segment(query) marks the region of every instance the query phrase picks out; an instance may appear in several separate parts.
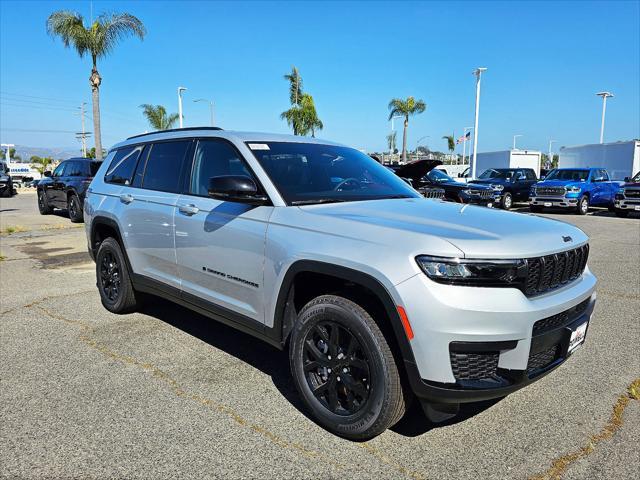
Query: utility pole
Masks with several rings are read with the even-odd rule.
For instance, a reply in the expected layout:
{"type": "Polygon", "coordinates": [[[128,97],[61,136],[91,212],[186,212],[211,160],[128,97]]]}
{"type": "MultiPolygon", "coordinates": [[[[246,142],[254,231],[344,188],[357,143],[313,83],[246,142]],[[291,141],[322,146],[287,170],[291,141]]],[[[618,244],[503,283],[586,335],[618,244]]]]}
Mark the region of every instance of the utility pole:
{"type": "Polygon", "coordinates": [[[473,73],[476,77],[476,90],[475,113],[474,131],[473,152],[473,161],[471,167],[471,177],[476,179],[476,162],[477,152],[478,130],[479,106],[480,98],[481,76],[483,72],[488,69],[485,67],[478,67],[473,73]]]}
{"type": "Polygon", "coordinates": [[[614,95],[612,93],[605,91],[601,92],[595,94],[598,96],[601,96],[603,100],[602,112],[601,125],[600,140],[600,144],[603,144],[604,134],[605,118],[607,98],[613,97],[614,95]]]}
{"type": "Polygon", "coordinates": [[[178,97],[179,117],[179,127],[183,129],[183,118],[182,97],[182,92],[188,90],[184,87],[178,87],[177,91],[178,93],[178,97]]]}
{"type": "Polygon", "coordinates": [[[87,155],[86,139],[89,134],[85,130],[85,113],[84,108],[87,102],[82,102],[79,108],[80,112],[79,113],[81,120],[81,132],[77,133],[76,137],[80,139],[82,147],[82,154],[86,159],[87,155]]]}

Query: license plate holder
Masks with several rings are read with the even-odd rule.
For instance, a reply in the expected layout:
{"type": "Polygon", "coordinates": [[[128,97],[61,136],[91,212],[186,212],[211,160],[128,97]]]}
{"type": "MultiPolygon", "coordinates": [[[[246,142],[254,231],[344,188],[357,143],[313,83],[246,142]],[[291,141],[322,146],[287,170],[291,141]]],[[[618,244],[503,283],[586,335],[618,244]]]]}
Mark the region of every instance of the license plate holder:
{"type": "Polygon", "coordinates": [[[576,327],[570,330],[569,344],[568,346],[567,355],[571,355],[573,353],[583,345],[585,340],[589,321],[587,320],[576,327]]]}

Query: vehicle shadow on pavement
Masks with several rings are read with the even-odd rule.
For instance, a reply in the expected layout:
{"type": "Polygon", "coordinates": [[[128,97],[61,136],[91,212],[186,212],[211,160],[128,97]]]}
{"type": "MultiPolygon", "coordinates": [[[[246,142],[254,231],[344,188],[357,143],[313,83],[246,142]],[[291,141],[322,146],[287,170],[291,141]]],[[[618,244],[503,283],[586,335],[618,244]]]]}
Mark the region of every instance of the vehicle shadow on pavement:
{"type": "Polygon", "coordinates": [[[140,312],[158,319],[250,365],[271,377],[274,385],[287,401],[311,420],[294,386],[289,369],[289,359],[286,351],[281,351],[274,347],[247,334],[159,297],[153,297],[151,301],[146,301],[140,312]]]}

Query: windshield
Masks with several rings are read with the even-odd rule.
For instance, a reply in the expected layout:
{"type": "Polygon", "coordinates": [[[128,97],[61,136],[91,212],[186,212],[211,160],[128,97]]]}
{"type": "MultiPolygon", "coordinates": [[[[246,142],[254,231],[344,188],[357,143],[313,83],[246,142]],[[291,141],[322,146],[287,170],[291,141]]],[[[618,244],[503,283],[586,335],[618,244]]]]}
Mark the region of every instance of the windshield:
{"type": "Polygon", "coordinates": [[[248,146],[271,179],[287,203],[294,205],[318,203],[391,198],[420,198],[419,194],[392,172],[365,154],[354,149],[346,147],[319,144],[284,142],[247,142],[248,146]]]}
{"type": "Polygon", "coordinates": [[[455,181],[445,173],[443,171],[436,169],[434,169],[427,173],[427,177],[432,181],[436,183],[451,182],[455,181]]]}
{"type": "Polygon", "coordinates": [[[479,179],[512,179],[515,175],[516,170],[506,169],[488,169],[483,172],[479,177],[479,179]]]}
{"type": "Polygon", "coordinates": [[[549,173],[545,180],[557,180],[580,181],[586,181],[589,176],[589,170],[565,169],[555,169],[549,173]]]}

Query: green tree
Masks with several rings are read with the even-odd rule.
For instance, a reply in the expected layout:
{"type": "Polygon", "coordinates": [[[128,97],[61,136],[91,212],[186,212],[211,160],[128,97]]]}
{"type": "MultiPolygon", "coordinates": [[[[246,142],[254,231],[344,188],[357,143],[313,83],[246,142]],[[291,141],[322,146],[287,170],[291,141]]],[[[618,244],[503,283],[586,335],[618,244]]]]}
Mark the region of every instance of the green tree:
{"type": "MultiPolygon", "coordinates": [[[[94,159],[96,158],[96,149],[97,148],[93,147],[91,149],[87,151],[87,158],[94,159]]],[[[103,159],[105,157],[107,153],[105,149],[103,149],[102,151],[102,155],[103,159]]]]}
{"type": "Polygon", "coordinates": [[[143,114],[151,127],[155,130],[166,130],[172,128],[179,117],[177,113],[175,113],[168,115],[164,106],[160,105],[143,104],[139,107],[143,109],[143,114]]]}
{"type": "Polygon", "coordinates": [[[447,147],[451,155],[452,155],[455,150],[455,145],[456,147],[454,134],[453,134],[449,136],[444,136],[441,138],[447,140],[447,147]]]}
{"type": "Polygon", "coordinates": [[[280,115],[281,119],[286,120],[288,125],[292,128],[294,135],[306,135],[311,134],[314,138],[316,130],[323,130],[323,123],[318,117],[313,98],[310,94],[304,93],[302,87],[302,79],[297,68],[294,65],[290,74],[283,75],[289,83],[289,96],[291,107],[280,115]]]}
{"type": "Polygon", "coordinates": [[[290,101],[291,105],[299,105],[301,100],[302,94],[302,80],[298,70],[295,66],[292,66],[292,70],[290,74],[285,74],[284,77],[285,80],[289,81],[290,87],[289,86],[290,101]]]}
{"type": "Polygon", "coordinates": [[[386,136],[387,144],[389,149],[391,153],[395,152],[396,148],[396,143],[397,133],[395,130],[386,136]]]}
{"type": "Polygon", "coordinates": [[[87,54],[91,56],[92,62],[92,71],[89,81],[92,91],[92,99],[95,147],[98,154],[97,160],[102,160],[102,151],[99,98],[99,90],[102,79],[97,69],[97,60],[106,56],[114,49],[118,42],[130,35],[134,35],[142,40],[146,33],[143,23],[136,17],[127,13],[101,14],[89,27],[85,26],[83,17],[78,13],[60,10],[51,14],[47,21],[47,32],[52,36],[59,36],[62,40],[65,47],[73,47],[82,59],[87,54]]]}
{"type": "Polygon", "coordinates": [[[422,113],[426,110],[426,105],[423,100],[417,100],[411,96],[406,99],[401,99],[395,98],[390,101],[388,107],[390,111],[389,120],[391,120],[394,116],[399,115],[404,117],[403,141],[402,152],[402,162],[406,162],[407,131],[409,122],[409,117],[418,114],[422,113]]]}
{"type": "Polygon", "coordinates": [[[42,158],[38,156],[32,156],[30,159],[31,167],[37,170],[40,173],[41,177],[44,173],[52,163],[53,159],[49,157],[42,158]]]}
{"type": "Polygon", "coordinates": [[[303,93],[300,101],[301,119],[300,135],[308,135],[310,132],[312,137],[315,137],[316,130],[323,130],[323,123],[318,117],[313,98],[310,94],[303,93]]]}
{"type": "MultiPolygon", "coordinates": [[[[21,160],[21,156],[16,154],[16,149],[11,147],[10,149],[9,147],[9,154],[10,158],[14,161],[19,161],[21,160]]],[[[0,156],[2,160],[4,160],[6,156],[6,150],[4,149],[0,149],[0,156]]]]}

